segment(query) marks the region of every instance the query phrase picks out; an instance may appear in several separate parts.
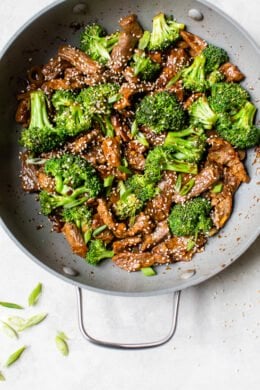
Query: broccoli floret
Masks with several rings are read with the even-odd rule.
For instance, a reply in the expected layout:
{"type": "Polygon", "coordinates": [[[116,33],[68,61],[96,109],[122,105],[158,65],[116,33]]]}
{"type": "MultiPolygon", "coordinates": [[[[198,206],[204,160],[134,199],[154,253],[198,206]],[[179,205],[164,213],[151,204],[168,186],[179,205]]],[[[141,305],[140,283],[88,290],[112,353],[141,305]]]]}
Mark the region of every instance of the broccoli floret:
{"type": "Polygon", "coordinates": [[[173,157],[177,159],[184,161],[193,162],[197,163],[201,160],[203,156],[206,149],[206,140],[207,138],[203,130],[204,129],[190,127],[186,129],[179,132],[170,132],[168,133],[163,146],[170,146],[174,151],[173,157]]]}
{"type": "Polygon", "coordinates": [[[169,216],[168,220],[170,228],[172,234],[178,236],[193,236],[197,237],[199,233],[207,234],[212,226],[212,221],[210,217],[211,203],[207,200],[201,197],[198,197],[193,199],[182,204],[178,204],[174,205],[169,216]]]}
{"type": "Polygon", "coordinates": [[[30,123],[28,129],[23,130],[21,136],[20,141],[21,145],[25,147],[29,150],[33,152],[38,153],[45,152],[53,149],[63,143],[66,137],[66,131],[62,128],[55,128],[50,122],[48,117],[45,94],[42,91],[38,90],[30,93],[30,123]]]}
{"type": "Polygon", "coordinates": [[[194,59],[193,63],[189,66],[183,69],[181,73],[181,77],[183,82],[184,89],[185,88],[194,92],[204,92],[206,91],[208,87],[208,83],[206,79],[205,70],[205,66],[206,58],[201,54],[197,56],[194,59]]]}
{"type": "Polygon", "coordinates": [[[167,18],[163,13],[160,13],[153,18],[153,23],[152,30],[149,43],[149,50],[162,50],[166,48],[173,43],[179,38],[179,32],[185,28],[184,24],[175,22],[172,17],[167,18]]]}
{"type": "Polygon", "coordinates": [[[115,210],[116,214],[119,218],[123,220],[129,218],[134,218],[138,212],[142,209],[145,204],[145,202],[154,197],[157,193],[156,189],[154,185],[146,175],[136,174],[129,178],[125,183],[121,182],[119,183],[120,195],[120,199],[116,202],[115,206],[115,210]]]}
{"type": "Polygon", "coordinates": [[[157,192],[156,187],[155,189],[154,183],[151,182],[149,177],[146,175],[136,174],[132,176],[126,181],[126,188],[135,194],[140,201],[145,202],[149,200],[155,196],[157,192]]]}
{"type": "Polygon", "coordinates": [[[133,62],[131,65],[134,71],[134,76],[139,76],[142,80],[149,81],[155,79],[158,74],[160,70],[160,64],[157,63],[151,60],[151,58],[144,53],[146,52],[141,52],[139,51],[134,54],[133,58],[133,62]]]}
{"type": "Polygon", "coordinates": [[[97,24],[87,25],[81,35],[80,44],[80,49],[87,54],[93,59],[105,65],[110,59],[110,54],[115,44],[117,44],[119,37],[119,32],[116,32],[108,37],[105,32],[101,26],[97,24]]]}
{"type": "Polygon", "coordinates": [[[84,109],[91,117],[93,121],[98,123],[105,135],[110,137],[114,135],[114,130],[110,118],[112,112],[113,104],[120,98],[119,91],[119,85],[112,83],[106,83],[87,88],[82,90],[81,91],[78,96],[78,101],[83,104],[84,109]]]}
{"type": "Polygon", "coordinates": [[[91,226],[92,222],[92,213],[90,209],[85,205],[81,205],[81,206],[65,209],[64,209],[62,213],[62,217],[63,221],[71,223],[74,223],[77,227],[82,233],[84,238],[85,243],[86,243],[90,240],[92,232],[91,226]]]}
{"type": "Polygon", "coordinates": [[[259,144],[260,140],[260,129],[254,125],[254,119],[256,111],[256,107],[250,102],[246,102],[246,104],[242,107],[238,113],[230,117],[226,113],[220,116],[216,126],[216,130],[221,137],[237,148],[242,149],[250,148],[254,146],[259,144]]]}
{"type": "Polygon", "coordinates": [[[211,92],[211,97],[209,97],[209,102],[212,109],[217,113],[222,113],[226,112],[232,115],[236,114],[243,106],[249,98],[249,94],[241,85],[234,83],[221,82],[212,85],[211,92]]]}
{"type": "Polygon", "coordinates": [[[54,119],[57,126],[58,127],[65,129],[67,136],[75,136],[81,132],[90,128],[92,119],[90,114],[86,111],[78,101],[76,95],[70,91],[58,90],[53,94],[52,99],[52,103],[55,109],[56,113],[54,119]]]}
{"type": "Polygon", "coordinates": [[[53,158],[46,161],[44,169],[46,173],[55,178],[55,189],[56,193],[52,194],[42,191],[40,195],[40,201],[42,212],[47,215],[51,213],[55,209],[59,207],[69,208],[78,206],[90,198],[95,197],[99,194],[102,188],[101,183],[94,168],[83,158],[69,154],[65,154],[59,158],[53,158]]]}
{"type": "Polygon", "coordinates": [[[122,197],[116,202],[115,207],[115,212],[117,216],[120,220],[124,220],[128,218],[132,218],[135,217],[139,210],[141,210],[143,206],[143,202],[140,201],[134,193],[131,193],[127,194],[126,192],[125,196],[122,197]]]}
{"type": "Polygon", "coordinates": [[[96,239],[97,240],[92,240],[89,245],[89,248],[86,257],[86,261],[91,264],[93,265],[97,265],[102,259],[105,259],[110,258],[114,256],[114,252],[111,250],[106,249],[105,245],[102,240],[96,239]]]}
{"type": "Polygon", "coordinates": [[[227,52],[222,48],[215,46],[211,44],[208,44],[206,48],[204,49],[202,53],[206,60],[205,65],[205,70],[206,74],[210,73],[213,71],[217,70],[220,66],[221,65],[229,60],[229,58],[227,52]]]}
{"type": "Polygon", "coordinates": [[[178,131],[185,126],[186,120],[186,115],[175,95],[165,91],[163,92],[159,92],[152,95],[148,95],[143,98],[136,112],[136,123],[139,125],[144,125],[148,127],[156,133],[159,133],[168,130],[174,130],[178,131]]]}
{"type": "Polygon", "coordinates": [[[201,126],[205,129],[209,130],[213,127],[217,120],[217,114],[213,111],[212,110],[206,97],[204,96],[199,98],[194,102],[192,103],[188,110],[189,110],[190,118],[192,123],[196,126],[201,126]]]}
{"type": "Polygon", "coordinates": [[[208,75],[207,80],[209,87],[210,87],[214,86],[212,85],[218,83],[224,80],[225,77],[223,73],[218,70],[214,70],[208,75]]]}
{"type": "Polygon", "coordinates": [[[174,149],[169,147],[161,146],[157,146],[152,150],[148,153],[145,164],[145,174],[149,179],[151,183],[156,183],[161,179],[163,171],[167,170],[186,173],[196,174],[198,170],[196,164],[177,160],[174,156],[174,149]]]}

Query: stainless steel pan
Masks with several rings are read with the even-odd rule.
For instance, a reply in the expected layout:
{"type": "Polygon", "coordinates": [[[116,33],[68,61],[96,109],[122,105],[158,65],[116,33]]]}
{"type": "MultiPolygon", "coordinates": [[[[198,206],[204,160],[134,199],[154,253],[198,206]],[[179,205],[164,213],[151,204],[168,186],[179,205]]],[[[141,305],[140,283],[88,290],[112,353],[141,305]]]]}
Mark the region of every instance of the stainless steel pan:
{"type": "MultiPolygon", "coordinates": [[[[78,290],[80,325],[85,337],[89,337],[86,333],[82,319],[82,311],[81,288],[93,290],[98,292],[128,296],[136,296],[169,293],[175,293],[172,328],[170,334],[162,340],[147,344],[119,345],[107,342],[106,346],[133,347],[154,346],[166,341],[173,335],[176,324],[179,291],[204,281],[222,270],[237,259],[255,240],[259,232],[260,211],[257,207],[257,194],[258,190],[256,173],[255,154],[253,150],[248,153],[246,166],[252,181],[247,185],[242,185],[236,194],[234,211],[230,220],[218,236],[211,238],[204,252],[196,255],[191,262],[177,263],[168,267],[158,267],[158,276],[145,279],[141,273],[128,273],[114,266],[109,261],[98,268],[94,268],[72,254],[62,235],[51,232],[51,226],[39,213],[39,208],[34,195],[29,195],[22,192],[19,177],[18,143],[19,129],[14,122],[16,103],[15,97],[20,88],[27,69],[33,64],[45,63],[57,50],[58,46],[65,41],[77,45],[79,41],[79,29],[82,24],[98,21],[109,31],[115,30],[119,18],[129,13],[137,13],[143,28],[151,28],[151,18],[160,11],[173,15],[180,21],[184,22],[189,30],[209,41],[226,49],[231,58],[247,76],[244,87],[249,88],[253,100],[259,107],[260,89],[260,79],[259,74],[260,52],[253,40],[231,19],[207,3],[190,0],[161,1],[139,0],[126,1],[102,0],[79,2],[67,0],[56,2],[38,14],[16,33],[1,55],[0,68],[0,166],[1,200],[0,205],[1,221],[16,243],[23,250],[37,263],[61,278],[77,286],[78,290]],[[188,16],[189,9],[196,9],[203,13],[204,19],[198,22],[188,16]],[[45,226],[41,229],[37,229],[41,225],[45,226]]],[[[100,343],[94,339],[90,341],[100,343]]]]}

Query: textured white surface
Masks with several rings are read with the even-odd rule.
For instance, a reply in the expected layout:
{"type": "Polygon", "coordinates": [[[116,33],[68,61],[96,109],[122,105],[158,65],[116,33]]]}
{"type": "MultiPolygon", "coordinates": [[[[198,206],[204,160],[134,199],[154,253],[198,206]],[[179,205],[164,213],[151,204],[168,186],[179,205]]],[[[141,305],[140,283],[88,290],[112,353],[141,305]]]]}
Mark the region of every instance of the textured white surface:
{"type": "MultiPolygon", "coordinates": [[[[27,309],[27,314],[40,311],[47,311],[49,315],[46,322],[22,334],[19,341],[11,340],[0,332],[0,368],[5,374],[7,381],[2,383],[3,388],[10,390],[22,390],[36,388],[40,390],[84,390],[116,389],[125,390],[136,389],[150,390],[171,388],[177,390],[214,389],[258,390],[260,382],[259,360],[260,342],[260,277],[259,244],[255,243],[244,255],[225,271],[202,285],[186,290],[182,294],[178,328],[174,339],[164,346],[154,350],[126,351],[103,349],[85,342],[79,332],[77,324],[75,291],[72,286],[61,281],[35,265],[14,244],[1,228],[0,239],[1,271],[0,276],[0,300],[7,300],[25,304],[29,292],[40,280],[44,285],[43,295],[38,305],[33,309],[27,309]],[[62,330],[69,335],[70,355],[65,358],[57,352],[54,341],[57,330],[62,330]],[[25,344],[29,346],[20,361],[8,369],[3,368],[6,357],[20,346],[25,344]]],[[[161,336],[167,329],[171,304],[171,296],[137,299],[110,297],[88,293],[89,328],[97,335],[127,341],[141,339],[140,333],[145,332],[149,338],[161,336]],[[151,322],[153,327],[146,329],[151,322]]],[[[26,20],[44,6],[52,2],[49,0],[24,0],[20,2],[12,0],[0,0],[0,48],[26,20]]],[[[213,3],[221,8],[242,24],[260,42],[260,29],[259,20],[260,4],[258,0],[247,1],[241,0],[215,0],[213,3]]],[[[0,308],[0,319],[11,313],[9,309],[0,308]]]]}

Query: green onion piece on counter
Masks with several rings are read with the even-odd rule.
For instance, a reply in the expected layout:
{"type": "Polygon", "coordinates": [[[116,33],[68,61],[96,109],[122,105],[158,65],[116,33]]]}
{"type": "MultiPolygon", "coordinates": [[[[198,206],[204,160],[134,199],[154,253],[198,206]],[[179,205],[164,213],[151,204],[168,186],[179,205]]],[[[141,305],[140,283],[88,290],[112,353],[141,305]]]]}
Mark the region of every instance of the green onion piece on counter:
{"type": "Polygon", "coordinates": [[[93,237],[95,237],[104,231],[107,227],[107,225],[103,225],[99,227],[93,231],[93,237]]]}
{"type": "Polygon", "coordinates": [[[114,178],[114,176],[112,175],[110,175],[106,177],[103,182],[105,188],[110,187],[112,185],[114,178]]]}
{"type": "Polygon", "coordinates": [[[37,314],[27,319],[22,318],[17,316],[11,317],[8,318],[8,324],[15,328],[16,331],[21,332],[26,329],[36,325],[40,323],[47,317],[47,313],[39,313],[41,314],[37,314]]]}
{"type": "Polygon", "coordinates": [[[0,372],[0,381],[5,381],[5,378],[2,372],[0,372]]]}
{"type": "Polygon", "coordinates": [[[64,332],[58,332],[58,334],[56,336],[55,340],[57,348],[64,356],[67,356],[69,353],[69,348],[67,342],[68,338],[65,334],[64,332]]]}
{"type": "Polygon", "coordinates": [[[7,307],[5,308],[18,309],[23,309],[25,308],[19,305],[14,303],[6,302],[1,301],[0,304],[0,306],[7,307]]]}
{"type": "Polygon", "coordinates": [[[181,196],[187,195],[193,187],[195,183],[195,179],[190,179],[181,189],[179,193],[180,193],[181,196]]]}
{"type": "Polygon", "coordinates": [[[38,283],[36,287],[33,289],[28,298],[28,302],[29,306],[32,306],[36,304],[37,303],[42,291],[42,284],[40,283],[38,283]]]}
{"type": "Polygon", "coordinates": [[[24,346],[22,347],[10,355],[5,364],[6,367],[9,367],[10,366],[20,358],[24,351],[24,350],[28,347],[24,346]]]}
{"type": "Polygon", "coordinates": [[[187,244],[186,250],[189,251],[193,249],[196,244],[192,239],[191,239],[190,238],[187,244]]]}
{"type": "Polygon", "coordinates": [[[156,275],[156,274],[155,270],[151,267],[143,267],[145,268],[141,268],[141,270],[144,275],[149,277],[152,276],[156,275]]]}
{"type": "Polygon", "coordinates": [[[14,328],[12,327],[7,323],[3,321],[2,322],[2,329],[5,334],[11,338],[15,338],[17,339],[19,338],[18,334],[14,328]]]}
{"type": "Polygon", "coordinates": [[[219,183],[217,184],[212,188],[211,192],[215,193],[219,193],[222,192],[223,187],[223,183],[219,183]]]}

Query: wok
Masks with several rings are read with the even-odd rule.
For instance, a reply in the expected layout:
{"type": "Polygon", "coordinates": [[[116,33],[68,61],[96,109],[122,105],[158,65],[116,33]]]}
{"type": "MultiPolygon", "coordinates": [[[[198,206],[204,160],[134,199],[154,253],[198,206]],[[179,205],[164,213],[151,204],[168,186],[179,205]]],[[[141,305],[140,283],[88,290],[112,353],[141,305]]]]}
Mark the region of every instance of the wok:
{"type": "Polygon", "coordinates": [[[90,22],[98,21],[110,32],[114,31],[120,18],[130,13],[136,13],[144,29],[151,29],[151,18],[160,11],[174,15],[177,19],[187,25],[187,29],[209,41],[226,49],[232,59],[247,76],[244,85],[249,88],[253,101],[257,106],[260,96],[260,80],[259,75],[260,51],[254,42],[240,26],[222,12],[203,1],[183,0],[152,2],[148,0],[119,0],[99,0],[82,3],[68,0],[55,2],[35,16],[18,31],[3,51],[0,63],[0,109],[1,125],[0,140],[1,222],[19,247],[29,255],[35,262],[62,279],[77,286],[78,295],[80,327],[85,337],[94,342],[108,346],[133,348],[155,346],[167,341],[173,334],[176,326],[179,292],[187,287],[200,283],[221,271],[233,262],[253,243],[259,232],[260,211],[256,202],[257,188],[255,153],[252,149],[248,152],[246,166],[251,179],[250,184],[241,186],[235,196],[234,210],[231,218],[219,235],[212,238],[203,253],[196,254],[192,261],[173,264],[169,267],[158,267],[158,276],[146,279],[141,273],[128,273],[112,265],[109,261],[96,268],[87,264],[80,258],[72,254],[62,235],[51,232],[51,226],[39,212],[39,206],[33,194],[25,194],[21,189],[19,174],[20,165],[18,157],[19,150],[18,141],[20,129],[13,121],[17,104],[15,96],[21,88],[27,70],[31,65],[44,63],[57,52],[58,47],[66,41],[76,46],[79,41],[79,27],[90,22]],[[139,296],[160,294],[174,292],[173,320],[171,331],[164,339],[144,344],[119,344],[94,340],[85,330],[82,318],[82,303],[81,288],[92,290],[97,292],[129,296],[139,296]],[[204,17],[200,22],[187,16],[190,9],[200,10],[204,17]],[[43,224],[42,230],[37,228],[43,224]]]}

